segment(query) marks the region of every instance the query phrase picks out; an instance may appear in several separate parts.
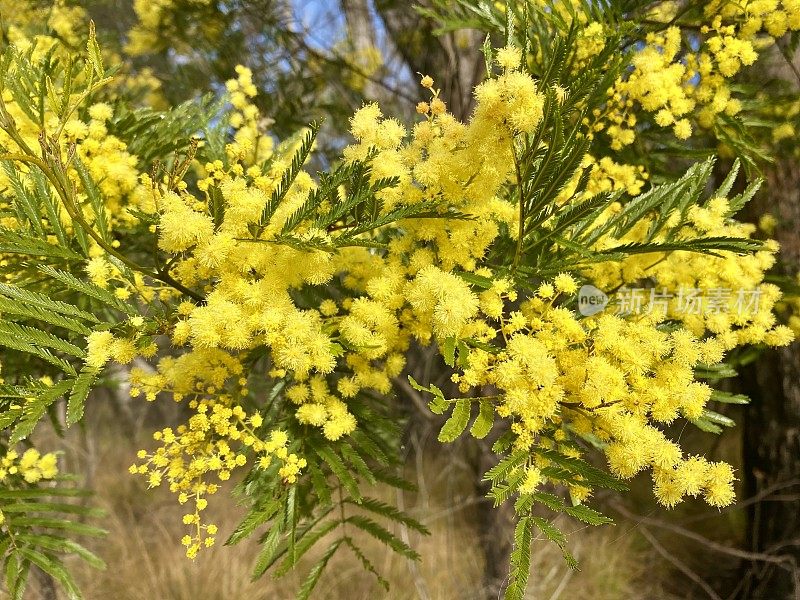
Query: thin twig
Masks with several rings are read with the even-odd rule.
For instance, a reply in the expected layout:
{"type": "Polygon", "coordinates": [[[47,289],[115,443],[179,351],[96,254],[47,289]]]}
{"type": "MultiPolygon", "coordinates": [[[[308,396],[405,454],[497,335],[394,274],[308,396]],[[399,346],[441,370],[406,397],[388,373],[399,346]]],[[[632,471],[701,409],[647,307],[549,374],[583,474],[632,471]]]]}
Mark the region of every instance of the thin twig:
{"type": "Polygon", "coordinates": [[[697,542],[714,551],[746,560],[757,562],[764,562],[784,565],[793,561],[788,555],[776,555],[764,553],[750,552],[720,544],[690,530],[658,519],[635,514],[629,511],[620,504],[614,503],[614,509],[627,518],[636,521],[641,525],[648,525],[667,530],[697,542]]]}
{"type": "Polygon", "coordinates": [[[393,379],[394,384],[402,390],[412,401],[422,416],[427,420],[434,420],[435,418],[434,414],[430,411],[421,394],[411,386],[409,382],[404,377],[400,376],[393,379]]]}
{"type": "Polygon", "coordinates": [[[713,600],[723,600],[705,580],[692,570],[663,547],[648,529],[640,526],[639,531],[659,554],[700,587],[713,600]]]}

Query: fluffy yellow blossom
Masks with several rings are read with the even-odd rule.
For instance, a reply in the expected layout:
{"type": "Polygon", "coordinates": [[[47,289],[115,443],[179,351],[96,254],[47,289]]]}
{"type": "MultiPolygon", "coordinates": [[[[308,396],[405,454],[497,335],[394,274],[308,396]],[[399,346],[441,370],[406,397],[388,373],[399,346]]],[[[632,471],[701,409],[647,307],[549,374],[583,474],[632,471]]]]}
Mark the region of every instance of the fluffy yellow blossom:
{"type": "Polygon", "coordinates": [[[13,449],[8,450],[4,456],[0,456],[0,483],[9,488],[13,487],[14,483],[24,482],[28,484],[34,484],[44,480],[53,480],[58,474],[58,456],[54,453],[41,454],[36,448],[29,448],[21,455],[13,449]]]}

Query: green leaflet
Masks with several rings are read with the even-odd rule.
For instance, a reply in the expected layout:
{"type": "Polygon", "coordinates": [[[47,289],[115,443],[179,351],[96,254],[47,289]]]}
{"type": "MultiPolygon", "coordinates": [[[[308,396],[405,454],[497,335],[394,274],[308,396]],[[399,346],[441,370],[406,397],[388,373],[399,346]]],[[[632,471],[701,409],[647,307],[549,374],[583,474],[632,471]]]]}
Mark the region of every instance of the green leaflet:
{"type": "Polygon", "coordinates": [[[53,386],[40,388],[35,395],[28,398],[23,405],[21,416],[17,424],[12,433],[9,441],[13,444],[28,437],[42,418],[49,407],[57,400],[69,391],[73,385],[73,380],[64,380],[53,385],[53,386]]]}
{"type": "Polygon", "coordinates": [[[520,518],[515,528],[514,537],[514,544],[510,561],[511,565],[510,582],[505,592],[504,600],[524,600],[525,593],[529,576],[531,561],[531,546],[534,523],[533,517],[525,516],[520,518]]]}
{"type": "Polygon", "coordinates": [[[322,557],[311,569],[306,579],[303,583],[296,597],[299,600],[308,600],[308,599],[316,586],[327,564],[334,554],[344,541],[340,539],[332,543],[325,552],[322,557]]]}
{"type": "Polygon", "coordinates": [[[456,399],[450,418],[445,423],[438,436],[439,441],[445,443],[455,441],[465,429],[468,423],[471,413],[471,401],[468,399],[456,399]]]}
{"type": "Polygon", "coordinates": [[[493,403],[489,400],[480,400],[479,409],[479,413],[474,422],[470,430],[471,435],[477,439],[482,439],[486,437],[493,427],[495,411],[493,403]]]}
{"type": "Polygon", "coordinates": [[[35,321],[44,322],[83,336],[87,335],[92,331],[88,327],[77,319],[60,314],[34,304],[28,304],[13,300],[7,297],[0,295],[0,314],[8,316],[13,315],[18,318],[21,317],[35,321]]]}
{"type": "Polygon", "coordinates": [[[85,367],[74,381],[74,384],[70,394],[67,409],[67,424],[70,425],[77,423],[83,416],[85,402],[91,389],[99,374],[99,370],[87,367],[85,367]]]}
{"type": "Polygon", "coordinates": [[[64,564],[64,558],[75,556],[97,569],[105,569],[105,562],[72,538],[76,536],[101,536],[107,534],[104,530],[77,520],[101,517],[104,512],[79,504],[69,504],[57,501],[59,497],[82,496],[88,494],[84,490],[60,486],[56,487],[38,487],[16,490],[0,490],[0,509],[6,517],[0,536],[0,561],[4,562],[3,567],[7,586],[12,598],[22,597],[29,569],[33,564],[55,579],[69,598],[78,599],[82,597],[76,583],[64,564]]]}
{"type": "Polygon", "coordinates": [[[358,515],[354,515],[345,519],[346,523],[351,524],[365,532],[371,536],[387,545],[397,553],[414,560],[419,560],[420,556],[413,549],[387,529],[368,517],[358,515]]]}
{"type": "Polygon", "coordinates": [[[336,453],[329,446],[321,446],[315,445],[313,448],[315,452],[330,468],[351,496],[357,499],[361,497],[356,480],[336,453]]]}
{"type": "Polygon", "coordinates": [[[42,265],[38,268],[41,272],[58,281],[68,288],[80,294],[97,300],[109,307],[131,316],[137,315],[138,311],[132,306],[119,299],[109,291],[93,284],[80,279],[68,272],[56,269],[48,265],[42,265]]]}
{"type": "Polygon", "coordinates": [[[557,544],[561,550],[564,557],[568,565],[573,569],[577,569],[577,562],[571,554],[566,549],[567,540],[563,533],[551,523],[544,519],[539,517],[531,517],[532,521],[547,539],[557,544]]]}
{"type": "Polygon", "coordinates": [[[16,300],[25,305],[32,305],[45,310],[62,315],[95,323],[100,323],[96,316],[68,303],[52,299],[48,295],[4,283],[0,283],[0,294],[10,299],[16,300]]]}

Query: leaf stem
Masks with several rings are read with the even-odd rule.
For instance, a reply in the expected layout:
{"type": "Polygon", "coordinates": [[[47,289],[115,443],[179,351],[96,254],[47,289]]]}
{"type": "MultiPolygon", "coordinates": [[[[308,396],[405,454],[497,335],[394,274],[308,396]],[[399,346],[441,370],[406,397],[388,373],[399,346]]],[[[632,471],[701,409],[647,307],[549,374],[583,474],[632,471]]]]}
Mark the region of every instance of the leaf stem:
{"type": "Polygon", "coordinates": [[[521,168],[520,162],[514,142],[514,139],[512,135],[511,145],[512,143],[512,151],[514,159],[519,199],[519,213],[518,236],[512,267],[512,272],[516,271],[520,261],[522,253],[524,234],[524,224],[525,210],[524,193],[521,168]]]}

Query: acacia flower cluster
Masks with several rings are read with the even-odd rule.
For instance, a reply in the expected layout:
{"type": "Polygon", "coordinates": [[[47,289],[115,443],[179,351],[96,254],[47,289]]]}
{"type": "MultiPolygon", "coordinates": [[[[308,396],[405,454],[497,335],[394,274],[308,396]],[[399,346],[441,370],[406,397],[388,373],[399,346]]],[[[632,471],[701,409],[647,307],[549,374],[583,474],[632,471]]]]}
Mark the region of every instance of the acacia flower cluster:
{"type": "MultiPolygon", "coordinates": [[[[772,264],[775,244],[748,257],[729,252],[716,256],[687,252],[639,254],[618,262],[606,262],[542,283],[533,296],[520,298],[513,282],[482,263],[491,245],[506,233],[513,239],[519,213],[504,189],[514,178],[513,148],[519,136],[533,131],[541,117],[543,98],[532,78],[516,67],[520,53],[512,47],[501,53],[503,73],[478,87],[474,117],[466,124],[433,107],[439,98],[432,81],[423,80],[433,98],[408,139],[401,123],[383,117],[376,105],[367,105],[351,119],[355,143],[344,150],[344,161],[358,161],[376,151],[371,180],[393,177],[398,185],[379,191],[384,211],[418,201],[470,215],[469,219],[410,218],[394,234],[384,254],[364,248],[344,248],[337,254],[276,243],[289,219],[318,184],[301,172],[268,223],[259,226],[262,210],[279,184],[279,155],[269,171],[256,165],[272,149],[250,133],[228,146],[227,161],[200,166],[199,197],[180,184],[172,191],[152,182],[151,195],[139,208],[158,211],[158,244],[171,257],[171,275],[184,285],[205,290],[204,304],[180,303],[170,333],[180,356],[164,356],[153,372],[133,369],[133,393],[152,399],[164,391],[198,411],[181,430],[156,434],[164,445],[133,470],[147,475],[151,486],[166,480],[174,491],[201,502],[218,487],[208,477],[226,481],[232,469],[248,463],[247,453],[268,466],[271,455],[281,460],[280,478],[293,482],[307,459],[285,448],[303,444],[278,432],[268,441],[249,429],[252,423],[229,394],[247,395],[244,359],[253,349],[266,345],[272,358],[269,376],[286,381],[285,397],[295,406],[295,418],[333,442],[351,434],[359,425],[347,403],[364,390],[386,394],[405,365],[404,355],[412,343],[445,345],[450,339],[466,343],[453,379],[464,393],[480,397],[484,388],[498,390],[488,401],[492,411],[510,422],[516,450],[550,446],[571,456],[584,454],[575,440],[589,436],[601,443],[612,473],[623,479],[650,468],[657,498],[670,507],[687,495],[704,494],[708,503],[722,507],[733,500],[733,471],[727,466],[686,455],[661,427],[679,418],[699,419],[711,396],[711,388],[695,379],[694,368],[719,363],[731,349],[750,343],[785,344],[793,338],[788,328],[776,324],[773,311],[778,289],[763,283],[763,274],[772,264]],[[674,307],[633,322],[608,314],[584,319],[568,306],[580,279],[608,289],[647,278],[669,290],[683,285],[759,287],[765,297],[755,313],[734,312],[734,307],[706,315],[680,315],[674,307]],[[459,273],[472,273],[491,282],[487,290],[477,292],[459,273]],[[225,202],[224,216],[216,224],[210,209],[214,196],[225,202]],[[315,290],[317,305],[299,300],[301,290],[315,290]],[[671,331],[662,326],[667,320],[677,324],[671,331]]],[[[724,236],[749,237],[752,227],[732,221],[727,199],[715,198],[691,210],[681,237],[724,236]]],[[[644,239],[654,217],[645,216],[621,239],[607,233],[596,241],[597,250],[644,239]]],[[[548,482],[546,457],[530,459],[523,489],[532,494],[548,482]]],[[[199,508],[188,550],[193,557],[201,543],[199,508]]],[[[609,175],[601,160],[589,179],[602,189],[609,175]]],[[[235,121],[244,128],[256,117],[241,95],[235,109],[253,117],[235,121]]],[[[240,68],[238,81],[227,86],[235,92],[249,88],[249,72],[240,68]]],[[[577,501],[587,498],[591,488],[576,481],[568,487],[577,501]]],[[[300,224],[301,236],[332,236],[308,223],[300,224]]],[[[613,204],[596,220],[599,227],[621,207],[613,204]]]]}

